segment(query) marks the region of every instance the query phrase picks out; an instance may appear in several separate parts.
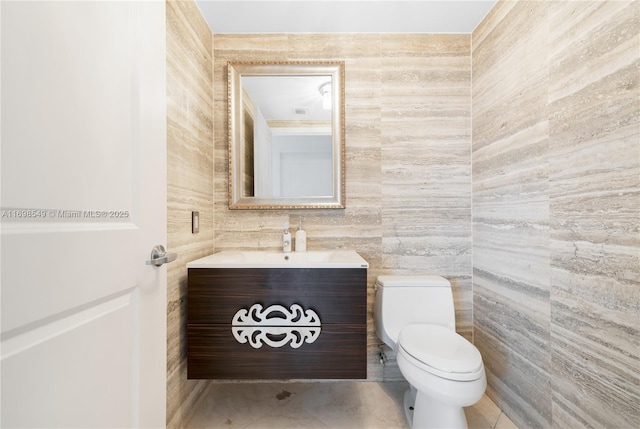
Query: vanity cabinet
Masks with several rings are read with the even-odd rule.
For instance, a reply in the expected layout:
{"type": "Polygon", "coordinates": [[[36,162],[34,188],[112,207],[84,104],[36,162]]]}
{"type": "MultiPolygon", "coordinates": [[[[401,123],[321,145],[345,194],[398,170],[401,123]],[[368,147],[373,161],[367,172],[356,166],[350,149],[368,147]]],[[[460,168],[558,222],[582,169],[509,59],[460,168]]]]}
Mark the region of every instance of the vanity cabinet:
{"type": "Polygon", "coordinates": [[[366,379],[367,268],[189,268],[187,301],[187,353],[188,379],[366,379]]]}

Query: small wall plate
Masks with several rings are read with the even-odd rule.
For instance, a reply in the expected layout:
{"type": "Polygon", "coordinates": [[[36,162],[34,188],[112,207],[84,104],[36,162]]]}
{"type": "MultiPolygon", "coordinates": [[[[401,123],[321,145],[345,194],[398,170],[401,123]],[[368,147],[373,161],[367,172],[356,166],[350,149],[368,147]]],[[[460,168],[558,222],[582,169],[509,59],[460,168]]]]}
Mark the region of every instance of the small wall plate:
{"type": "Polygon", "coordinates": [[[197,211],[192,211],[192,233],[199,233],[199,212],[197,211]]]}

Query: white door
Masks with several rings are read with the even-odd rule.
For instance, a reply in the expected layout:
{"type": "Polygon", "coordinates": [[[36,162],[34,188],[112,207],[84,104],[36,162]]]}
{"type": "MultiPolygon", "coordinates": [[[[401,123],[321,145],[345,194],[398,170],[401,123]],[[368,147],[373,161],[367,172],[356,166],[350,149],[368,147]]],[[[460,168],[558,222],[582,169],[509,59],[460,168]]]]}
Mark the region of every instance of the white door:
{"type": "Polygon", "coordinates": [[[161,2],[18,2],[1,1],[1,212],[1,427],[82,428],[165,427],[166,389],[166,269],[145,264],[154,245],[166,242],[166,130],[165,3],[161,2]]]}

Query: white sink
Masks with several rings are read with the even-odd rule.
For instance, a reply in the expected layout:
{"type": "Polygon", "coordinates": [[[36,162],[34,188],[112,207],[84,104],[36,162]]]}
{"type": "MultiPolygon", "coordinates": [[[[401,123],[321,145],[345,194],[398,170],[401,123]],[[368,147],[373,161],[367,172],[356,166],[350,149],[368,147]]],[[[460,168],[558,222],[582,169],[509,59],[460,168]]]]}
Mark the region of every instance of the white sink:
{"type": "Polygon", "coordinates": [[[369,268],[369,263],[353,250],[330,250],[323,251],[292,252],[288,253],[271,251],[222,251],[188,263],[186,268],[369,268]]]}

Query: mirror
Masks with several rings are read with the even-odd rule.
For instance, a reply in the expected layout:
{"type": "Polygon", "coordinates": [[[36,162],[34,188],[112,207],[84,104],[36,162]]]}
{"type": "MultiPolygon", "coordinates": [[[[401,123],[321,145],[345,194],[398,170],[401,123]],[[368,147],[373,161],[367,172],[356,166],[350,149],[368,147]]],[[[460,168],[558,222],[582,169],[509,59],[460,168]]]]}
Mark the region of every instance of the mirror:
{"type": "Polygon", "coordinates": [[[345,208],[344,159],[344,62],[228,62],[229,130],[229,209],[278,209],[345,208]]]}

